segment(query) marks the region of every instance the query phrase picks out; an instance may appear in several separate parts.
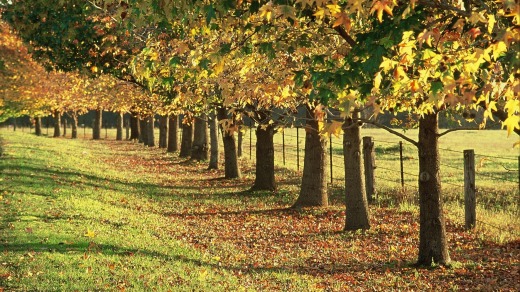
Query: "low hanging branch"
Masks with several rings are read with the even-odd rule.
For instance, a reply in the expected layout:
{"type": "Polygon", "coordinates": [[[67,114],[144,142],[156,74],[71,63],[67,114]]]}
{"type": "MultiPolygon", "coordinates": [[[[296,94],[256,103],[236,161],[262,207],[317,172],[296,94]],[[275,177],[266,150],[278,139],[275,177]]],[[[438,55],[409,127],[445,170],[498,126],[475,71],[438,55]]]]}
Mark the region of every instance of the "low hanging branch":
{"type": "Polygon", "coordinates": [[[439,138],[451,132],[465,130],[480,130],[479,128],[465,127],[461,128],[450,129],[438,134],[438,136],[439,138]]]}
{"type": "Polygon", "coordinates": [[[417,147],[418,147],[418,142],[410,138],[405,135],[394,130],[384,125],[368,119],[362,118],[356,118],[352,120],[355,121],[359,121],[364,123],[371,124],[375,126],[385,130],[403,139],[417,147]]]}

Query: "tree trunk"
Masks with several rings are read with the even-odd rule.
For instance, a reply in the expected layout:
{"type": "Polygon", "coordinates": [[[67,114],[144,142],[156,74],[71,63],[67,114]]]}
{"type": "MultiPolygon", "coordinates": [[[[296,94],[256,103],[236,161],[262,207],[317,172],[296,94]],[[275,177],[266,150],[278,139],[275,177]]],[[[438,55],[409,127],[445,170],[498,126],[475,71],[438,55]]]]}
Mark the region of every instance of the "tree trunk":
{"type": "Polygon", "coordinates": [[[139,125],[139,121],[137,116],[136,113],[132,112],[130,114],[130,125],[131,131],[130,136],[130,140],[134,141],[139,140],[140,132],[139,125]]]}
{"type": "Polygon", "coordinates": [[[61,114],[60,112],[56,110],[53,114],[54,120],[54,132],[53,137],[60,137],[61,135],[60,131],[61,123],[61,114]]]}
{"type": "Polygon", "coordinates": [[[169,118],[168,135],[168,139],[167,152],[174,152],[178,151],[178,139],[179,119],[177,115],[171,115],[169,118]]]}
{"type": "Polygon", "coordinates": [[[35,128],[35,135],[40,136],[42,135],[42,121],[41,117],[36,117],[34,118],[35,128]]]}
{"type": "Polygon", "coordinates": [[[276,190],[275,172],[274,163],[274,144],[273,140],[274,134],[274,126],[272,125],[262,126],[264,125],[258,125],[256,132],[257,141],[256,142],[256,153],[255,182],[251,189],[254,190],[267,190],[272,191],[276,190]]]}
{"type": "Polygon", "coordinates": [[[299,196],[293,207],[294,208],[309,206],[328,206],[328,200],[327,187],[326,185],[327,169],[326,165],[327,161],[325,151],[326,151],[327,141],[320,135],[318,121],[315,117],[313,108],[307,106],[306,136],[305,145],[305,152],[302,183],[299,196]]]}
{"type": "Polygon", "coordinates": [[[179,157],[190,157],[191,155],[192,146],[193,140],[193,122],[189,123],[191,124],[183,124],[182,127],[181,147],[179,155],[179,157]]]}
{"type": "Polygon", "coordinates": [[[130,140],[130,119],[128,115],[129,114],[124,114],[123,116],[125,131],[125,140],[130,140]]]}
{"type": "Polygon", "coordinates": [[[95,111],[95,116],[93,128],[93,138],[94,140],[98,140],[101,139],[102,123],[102,114],[103,110],[99,109],[95,111]]]}
{"type": "Polygon", "coordinates": [[[146,145],[150,147],[155,147],[154,125],[154,117],[153,115],[149,117],[148,118],[146,123],[147,127],[147,141],[146,145]]]}
{"type": "MultiPolygon", "coordinates": [[[[352,118],[347,118],[344,123],[343,146],[345,181],[346,222],[344,229],[349,231],[363,229],[370,229],[368,205],[365,190],[364,179],[362,170],[361,155],[361,142],[360,129],[356,122],[353,122],[352,118]]],[[[359,117],[359,112],[354,112],[352,116],[359,117]]]]}
{"type": "MultiPolygon", "coordinates": [[[[224,156],[225,174],[225,178],[237,178],[241,177],[241,173],[238,164],[237,150],[235,138],[234,133],[228,130],[221,126],[224,148],[224,156]]],[[[228,118],[227,111],[224,107],[218,109],[218,120],[224,120],[228,118]]]]}
{"type": "Polygon", "coordinates": [[[191,159],[197,160],[199,161],[208,159],[208,145],[207,147],[208,139],[208,133],[207,124],[206,120],[207,116],[206,114],[202,113],[195,119],[194,126],[194,137],[192,146],[191,159]]]}
{"type": "Polygon", "coordinates": [[[425,114],[419,121],[419,184],[420,210],[420,237],[418,261],[417,265],[429,266],[433,263],[444,265],[449,265],[451,260],[448,252],[445,227],[445,220],[443,210],[443,201],[441,192],[440,171],[440,161],[438,145],[438,116],[435,112],[434,114],[425,114]]]}
{"type": "Polygon", "coordinates": [[[67,133],[67,129],[68,125],[67,124],[67,119],[65,114],[62,119],[63,129],[63,131],[62,136],[65,137],[67,133]]]}
{"type": "Polygon", "coordinates": [[[219,153],[218,128],[218,121],[215,114],[211,113],[209,118],[210,134],[210,159],[208,169],[219,169],[219,153]]]}
{"type": "Polygon", "coordinates": [[[124,124],[123,126],[124,121],[123,116],[123,112],[119,112],[117,113],[116,122],[116,140],[118,141],[122,141],[123,139],[123,132],[124,124]]]}
{"type": "Polygon", "coordinates": [[[169,118],[168,115],[161,115],[159,118],[159,148],[167,148],[167,144],[168,126],[168,122],[169,118]]]}
{"type": "Polygon", "coordinates": [[[15,118],[17,117],[13,118],[13,131],[16,131],[17,127],[17,118],[15,118]]]}
{"type": "Polygon", "coordinates": [[[148,142],[147,133],[148,135],[147,126],[147,118],[141,118],[140,116],[139,123],[139,127],[140,131],[138,132],[140,133],[139,138],[139,143],[143,143],[146,147],[148,142]]]}
{"type": "Polygon", "coordinates": [[[242,157],[243,153],[243,138],[242,127],[240,127],[237,136],[238,134],[237,145],[238,143],[237,153],[237,157],[240,158],[242,157]]]}
{"type": "Polygon", "coordinates": [[[71,139],[77,139],[78,137],[78,116],[76,112],[71,112],[72,121],[71,128],[71,139]]]}

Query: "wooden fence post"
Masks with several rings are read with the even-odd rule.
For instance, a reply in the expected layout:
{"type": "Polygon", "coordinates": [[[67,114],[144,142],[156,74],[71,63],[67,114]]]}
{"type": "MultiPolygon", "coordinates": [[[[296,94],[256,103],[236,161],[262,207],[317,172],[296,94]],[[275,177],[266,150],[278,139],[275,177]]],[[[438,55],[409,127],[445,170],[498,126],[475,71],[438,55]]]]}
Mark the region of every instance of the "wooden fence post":
{"type": "Polygon", "coordinates": [[[400,166],[401,184],[401,185],[404,190],[405,185],[404,180],[404,168],[403,151],[403,142],[401,141],[399,141],[399,148],[400,166]]]}
{"type": "Polygon", "coordinates": [[[300,157],[299,158],[300,154],[299,139],[299,127],[296,127],[296,131],[297,143],[296,148],[297,146],[297,169],[298,173],[300,169],[300,165],[299,161],[300,157]]]}
{"type": "Polygon", "coordinates": [[[333,153],[332,138],[332,134],[330,134],[329,137],[329,155],[330,173],[330,179],[331,187],[333,184],[333,153]]]}
{"type": "Polygon", "coordinates": [[[368,201],[373,201],[376,193],[375,188],[375,167],[376,169],[375,160],[375,155],[373,137],[363,137],[363,149],[364,165],[365,181],[366,195],[368,201]]]}
{"type": "Polygon", "coordinates": [[[474,150],[464,150],[464,190],[465,212],[465,225],[466,229],[471,229],[475,227],[476,221],[476,197],[475,174],[475,157],[474,150]]]}
{"type": "Polygon", "coordinates": [[[285,148],[285,129],[283,129],[282,132],[282,144],[283,164],[285,167],[286,163],[285,148]]]}

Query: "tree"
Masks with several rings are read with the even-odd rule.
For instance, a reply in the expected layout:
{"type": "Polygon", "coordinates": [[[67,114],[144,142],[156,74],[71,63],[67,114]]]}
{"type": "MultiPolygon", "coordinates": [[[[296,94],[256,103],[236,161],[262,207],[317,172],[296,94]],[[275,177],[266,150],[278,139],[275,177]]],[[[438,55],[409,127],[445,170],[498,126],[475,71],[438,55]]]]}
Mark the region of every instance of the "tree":
{"type": "Polygon", "coordinates": [[[328,197],[326,184],[327,160],[325,155],[327,142],[325,138],[320,134],[319,125],[319,121],[323,121],[323,106],[319,104],[315,104],[306,106],[306,124],[305,153],[303,174],[302,183],[299,196],[293,206],[294,207],[317,206],[328,206],[328,197]]]}
{"type": "Polygon", "coordinates": [[[159,148],[167,148],[168,135],[168,131],[169,119],[168,115],[161,115],[159,118],[159,128],[160,132],[159,137],[159,148]]]}
{"type": "Polygon", "coordinates": [[[180,150],[179,157],[190,157],[191,155],[193,139],[193,122],[188,120],[185,116],[182,126],[181,148],[180,150]]]}
{"type": "Polygon", "coordinates": [[[173,114],[169,117],[168,137],[167,152],[174,152],[178,151],[178,140],[179,118],[178,116],[173,114]]]}
{"type": "Polygon", "coordinates": [[[208,142],[208,135],[207,118],[206,114],[202,113],[195,117],[194,124],[194,137],[192,145],[191,158],[199,161],[208,159],[208,149],[209,151],[208,142]]]}
{"type": "Polygon", "coordinates": [[[210,132],[210,159],[208,167],[208,169],[219,169],[219,156],[220,154],[218,136],[218,121],[214,112],[211,112],[208,118],[209,122],[210,132]]]}
{"type": "Polygon", "coordinates": [[[357,117],[360,113],[353,113],[352,118],[348,117],[346,118],[343,129],[343,144],[344,160],[345,182],[345,194],[346,216],[345,230],[370,229],[367,198],[365,193],[364,182],[364,177],[362,176],[361,149],[360,125],[352,119],[357,117]]]}

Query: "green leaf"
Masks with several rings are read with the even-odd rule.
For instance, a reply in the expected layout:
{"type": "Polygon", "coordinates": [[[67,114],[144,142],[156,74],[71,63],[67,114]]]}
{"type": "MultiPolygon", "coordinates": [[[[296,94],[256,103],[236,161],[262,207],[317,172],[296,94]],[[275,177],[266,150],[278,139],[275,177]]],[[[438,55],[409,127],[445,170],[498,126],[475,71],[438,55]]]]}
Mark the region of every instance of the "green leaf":
{"type": "Polygon", "coordinates": [[[176,56],[172,57],[169,61],[169,65],[172,67],[175,67],[181,63],[181,61],[180,57],[176,56]]]}
{"type": "Polygon", "coordinates": [[[208,25],[210,24],[212,19],[216,19],[216,12],[214,7],[213,4],[210,4],[206,6],[205,5],[204,9],[206,16],[206,22],[208,25]]]}
{"type": "Polygon", "coordinates": [[[252,1],[249,8],[249,11],[253,14],[257,13],[259,11],[260,5],[259,1],[252,1]]]}
{"type": "Polygon", "coordinates": [[[304,72],[303,70],[298,70],[300,71],[293,71],[295,75],[294,77],[295,85],[299,87],[303,86],[303,82],[304,72]]]}
{"type": "Polygon", "coordinates": [[[199,64],[199,67],[205,70],[208,70],[210,62],[210,60],[208,59],[202,59],[199,64]]]}
{"type": "Polygon", "coordinates": [[[431,92],[435,95],[442,91],[443,89],[443,83],[439,81],[435,81],[431,83],[431,92]]]}
{"type": "Polygon", "coordinates": [[[259,52],[266,55],[271,59],[272,59],[275,57],[276,53],[273,47],[273,43],[269,42],[259,43],[259,52]]]}
{"type": "Polygon", "coordinates": [[[231,52],[231,43],[225,43],[223,44],[222,44],[220,49],[219,52],[222,55],[229,54],[227,53],[231,52]]]}

